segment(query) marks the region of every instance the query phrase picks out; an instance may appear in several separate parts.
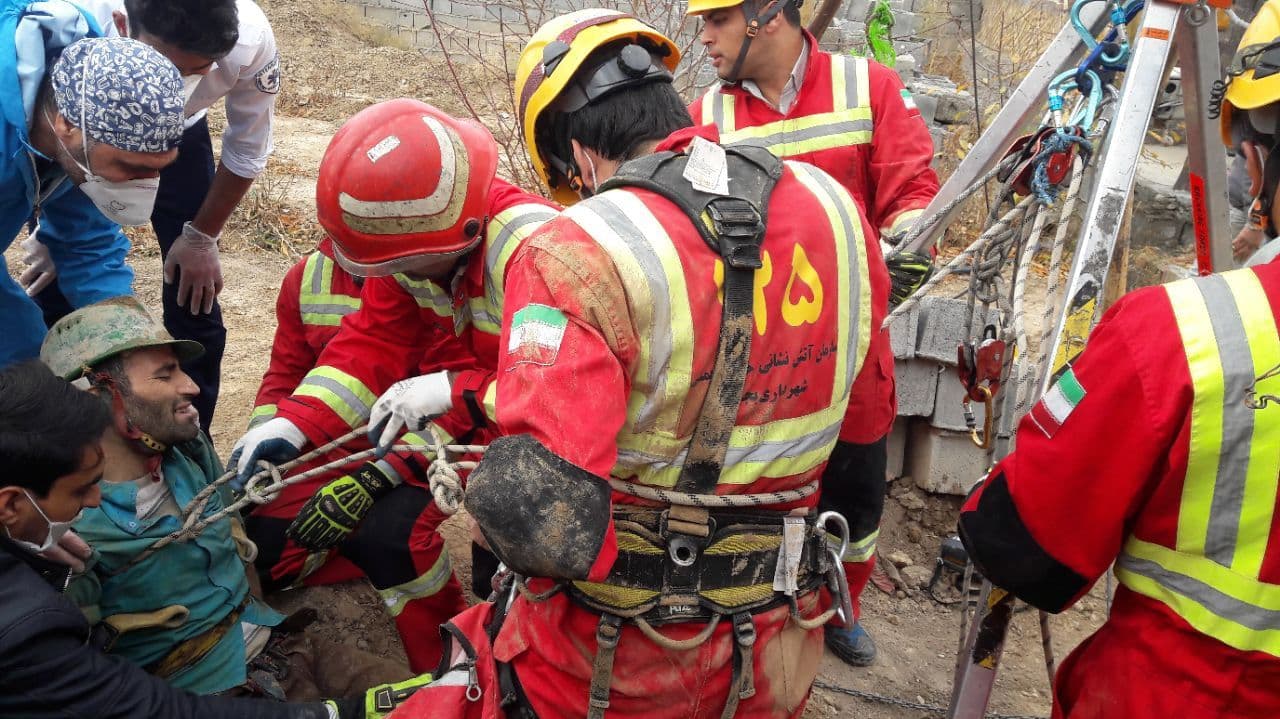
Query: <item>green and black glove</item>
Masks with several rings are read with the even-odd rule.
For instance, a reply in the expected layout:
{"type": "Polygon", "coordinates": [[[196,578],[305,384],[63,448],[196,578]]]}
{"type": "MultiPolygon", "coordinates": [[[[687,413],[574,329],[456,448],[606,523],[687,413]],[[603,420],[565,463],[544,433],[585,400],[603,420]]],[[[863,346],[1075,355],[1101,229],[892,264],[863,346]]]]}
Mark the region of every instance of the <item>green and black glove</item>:
{"type": "Polygon", "coordinates": [[[886,258],[886,262],[891,279],[890,298],[890,307],[894,308],[901,304],[923,286],[933,274],[933,259],[927,254],[904,251],[886,258]]]}
{"type": "Polygon", "coordinates": [[[305,504],[287,530],[287,535],[301,546],[313,551],[326,550],[344,541],[358,526],[377,500],[392,490],[398,484],[374,463],[365,463],[353,474],[340,477],[317,491],[305,504]]]}

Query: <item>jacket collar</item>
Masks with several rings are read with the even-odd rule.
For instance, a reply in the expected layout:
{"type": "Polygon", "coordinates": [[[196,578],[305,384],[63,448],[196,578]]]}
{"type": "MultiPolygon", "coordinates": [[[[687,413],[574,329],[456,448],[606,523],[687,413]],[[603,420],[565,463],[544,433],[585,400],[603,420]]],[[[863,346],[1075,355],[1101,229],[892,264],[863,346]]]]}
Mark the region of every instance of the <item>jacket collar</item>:
{"type": "Polygon", "coordinates": [[[71,574],[71,568],[63,564],[51,561],[38,556],[18,545],[6,536],[0,535],[0,552],[8,553],[31,568],[38,574],[52,587],[59,592],[64,592],[70,582],[71,574]]]}

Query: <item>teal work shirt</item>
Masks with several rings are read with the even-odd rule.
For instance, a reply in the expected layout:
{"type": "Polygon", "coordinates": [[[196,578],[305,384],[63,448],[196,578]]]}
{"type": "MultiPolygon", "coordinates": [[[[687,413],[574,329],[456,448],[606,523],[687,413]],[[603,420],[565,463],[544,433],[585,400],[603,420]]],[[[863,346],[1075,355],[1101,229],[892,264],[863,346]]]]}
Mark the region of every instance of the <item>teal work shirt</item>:
{"type": "MultiPolygon", "coordinates": [[[[180,519],[167,514],[144,519],[137,518],[137,485],[131,482],[103,483],[101,507],[87,510],[74,528],[96,551],[92,570],[69,593],[92,616],[91,605],[96,604],[101,618],[122,613],[148,612],[174,604],[184,606],[191,612],[185,623],[176,629],[145,629],[121,634],[112,652],[144,667],[167,655],[177,644],[211,629],[237,608],[249,593],[248,581],[231,534],[230,517],[208,527],[195,540],[172,543],[119,575],[110,574],[161,538],[180,528],[180,519]]],[[[167,679],[177,687],[200,694],[220,692],[241,685],[247,676],[244,636],[238,621],[202,660],[167,679]]],[[[198,439],[172,447],[163,457],[162,474],[178,504],[185,507],[199,491],[222,473],[222,466],[203,434],[198,439]]],[[[275,627],[283,616],[255,600],[247,606],[239,621],[275,627]]],[[[227,497],[215,492],[204,511],[206,516],[224,508],[227,497]]]]}

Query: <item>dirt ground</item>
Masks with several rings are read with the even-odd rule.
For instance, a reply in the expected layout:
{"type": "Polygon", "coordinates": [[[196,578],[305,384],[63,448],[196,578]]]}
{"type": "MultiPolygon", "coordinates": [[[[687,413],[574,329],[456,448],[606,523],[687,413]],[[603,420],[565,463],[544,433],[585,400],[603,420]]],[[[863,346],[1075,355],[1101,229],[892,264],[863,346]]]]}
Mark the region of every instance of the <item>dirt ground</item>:
{"type": "MultiPolygon", "coordinates": [[[[318,235],[311,218],[314,175],[328,139],[344,118],[373,101],[400,96],[416,97],[457,112],[461,103],[443,77],[439,62],[412,51],[383,45],[387,34],[353,21],[349,8],[330,0],[273,0],[261,2],[273,22],[283,57],[284,85],[278,107],[274,154],[269,170],[225,235],[222,263],[226,284],[221,300],[228,332],[221,396],[211,435],[224,458],[244,429],[261,376],[267,364],[274,330],[274,303],[281,278],[298,254],[307,251],[318,235]]],[[[907,478],[893,482],[882,528],[879,553],[902,564],[903,585],[889,594],[870,585],[863,596],[864,622],[879,645],[879,659],[873,667],[853,670],[829,655],[823,661],[821,679],[828,683],[918,703],[945,704],[949,695],[959,630],[959,609],[929,600],[915,585],[933,569],[941,539],[954,531],[957,499],[923,495],[907,478]]],[[[300,590],[275,596],[272,601],[286,611],[308,605],[319,610],[329,636],[385,656],[403,658],[399,640],[376,595],[365,583],[358,582],[340,586],[300,590]]],[[[1017,615],[994,693],[993,712],[1047,717],[1050,699],[1034,611],[1017,615]]],[[[894,719],[933,716],[929,712],[869,701],[826,689],[816,689],[804,716],[812,718],[842,716],[894,719]]],[[[1097,590],[1076,607],[1051,621],[1059,660],[1104,619],[1106,605],[1097,590]]],[[[137,233],[132,258],[140,298],[159,311],[160,259],[148,229],[137,233]]],[[[463,586],[467,586],[467,535],[463,520],[455,517],[444,529],[463,586]]],[[[18,266],[16,250],[6,255],[12,268],[18,266]]],[[[220,110],[211,115],[215,129],[221,125],[220,110]]]]}

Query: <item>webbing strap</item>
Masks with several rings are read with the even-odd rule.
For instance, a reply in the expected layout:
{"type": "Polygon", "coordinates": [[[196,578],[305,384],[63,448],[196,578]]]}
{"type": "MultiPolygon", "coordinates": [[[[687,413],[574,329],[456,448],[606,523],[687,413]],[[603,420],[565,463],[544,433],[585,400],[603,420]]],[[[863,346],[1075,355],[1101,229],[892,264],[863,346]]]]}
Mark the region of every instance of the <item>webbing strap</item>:
{"type": "Polygon", "coordinates": [[[753,678],[753,647],[757,637],[752,616],[747,611],[733,615],[733,629],[735,640],[733,659],[733,674],[725,707],[720,719],[731,719],[736,713],[740,701],[751,698],[755,693],[753,678]]]}
{"type": "Polygon", "coordinates": [[[610,690],[615,654],[621,631],[621,616],[605,613],[600,616],[596,636],[597,648],[589,691],[589,702],[588,719],[603,719],[605,712],[609,705],[610,690]]]}
{"type": "Polygon", "coordinates": [[[601,185],[600,192],[619,187],[641,187],[674,202],[687,215],[704,240],[724,261],[724,300],[717,357],[686,459],[675,487],[676,491],[697,494],[715,494],[744,387],[753,331],[754,271],[762,266],[761,247],[764,238],[769,199],[783,168],[782,163],[766,149],[745,144],[724,148],[734,196],[722,196],[696,191],[683,174],[689,156],[671,152],[658,153],[623,164],[612,178],[601,185]]]}
{"type": "Polygon", "coordinates": [[[714,367],[686,459],[675,487],[676,491],[699,494],[713,494],[721,473],[732,430],[735,425],[745,379],[754,327],[753,308],[754,269],[735,268],[726,263],[724,279],[724,301],[717,354],[714,367]]]}

